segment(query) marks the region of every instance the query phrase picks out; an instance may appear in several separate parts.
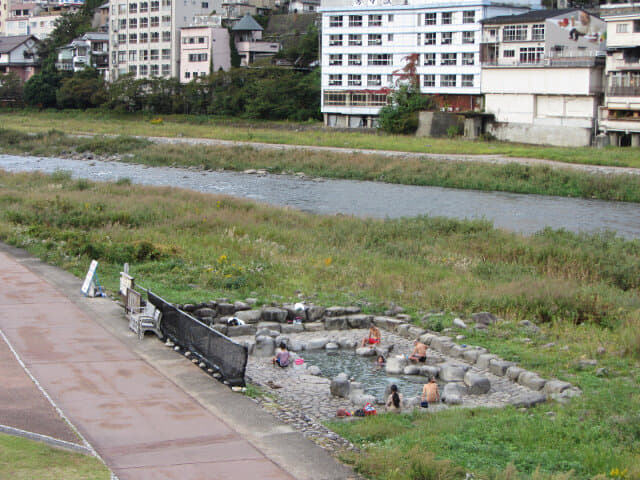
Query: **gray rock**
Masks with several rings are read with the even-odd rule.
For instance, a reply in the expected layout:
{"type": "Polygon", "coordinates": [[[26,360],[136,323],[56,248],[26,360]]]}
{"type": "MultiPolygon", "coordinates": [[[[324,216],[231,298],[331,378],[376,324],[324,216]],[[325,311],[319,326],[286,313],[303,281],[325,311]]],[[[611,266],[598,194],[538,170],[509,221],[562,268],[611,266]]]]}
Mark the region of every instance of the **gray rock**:
{"type": "Polygon", "coordinates": [[[606,353],[606,349],[604,347],[600,346],[601,347],[598,347],[596,352],[597,352],[598,355],[604,355],[606,353]]]}
{"type": "Polygon", "coordinates": [[[307,342],[306,349],[309,350],[317,350],[324,349],[329,340],[328,338],[320,338],[318,339],[313,339],[307,342]]]}
{"type": "Polygon", "coordinates": [[[325,349],[328,350],[337,350],[340,348],[338,344],[334,342],[329,342],[325,345],[325,349]]]}
{"type": "Polygon", "coordinates": [[[248,304],[244,302],[240,301],[236,301],[233,305],[234,305],[235,312],[250,310],[251,308],[252,307],[248,304]]]}
{"type": "Polygon", "coordinates": [[[330,330],[345,330],[349,328],[349,325],[347,317],[342,316],[340,317],[325,317],[324,321],[325,329],[330,330]]]}
{"type": "Polygon", "coordinates": [[[415,365],[409,365],[404,368],[403,373],[406,375],[419,375],[420,373],[420,367],[419,367],[415,365]]]}
{"type": "Polygon", "coordinates": [[[324,328],[324,323],[320,322],[315,322],[311,323],[304,323],[304,330],[307,332],[317,332],[322,331],[326,328],[324,328]]]}
{"type": "Polygon", "coordinates": [[[206,308],[202,308],[198,309],[193,312],[194,316],[201,318],[208,317],[208,318],[212,318],[216,316],[218,312],[214,309],[208,308],[204,307],[206,308]]]}
{"type": "Polygon", "coordinates": [[[252,355],[254,353],[255,345],[255,341],[253,340],[246,340],[244,343],[244,344],[247,349],[247,351],[248,355],[252,355]]]}
{"type": "Polygon", "coordinates": [[[458,395],[454,394],[450,394],[445,398],[443,398],[443,402],[444,402],[450,405],[458,405],[462,404],[462,398],[458,395]]]}
{"type": "Polygon", "coordinates": [[[460,397],[467,394],[467,387],[463,383],[457,382],[447,383],[444,387],[441,395],[443,399],[445,399],[453,395],[460,397]]]}
{"type": "Polygon", "coordinates": [[[238,311],[235,316],[239,319],[244,321],[246,323],[254,324],[259,322],[261,318],[261,310],[245,310],[243,311],[238,311]]]}
{"type": "Polygon", "coordinates": [[[258,330],[265,328],[270,330],[272,331],[276,331],[280,332],[281,330],[281,324],[274,322],[259,322],[257,325],[258,330]]]}
{"type": "Polygon", "coordinates": [[[430,347],[442,353],[445,347],[443,346],[447,345],[450,350],[452,343],[452,338],[447,336],[434,336],[431,341],[430,347]]]}
{"type": "Polygon", "coordinates": [[[215,324],[211,326],[211,328],[225,335],[227,334],[227,332],[228,328],[226,324],[215,324]]]}
{"type": "Polygon", "coordinates": [[[290,342],[288,347],[290,351],[296,352],[300,352],[305,350],[305,348],[306,344],[303,342],[294,340],[290,342]]]}
{"type": "Polygon", "coordinates": [[[314,306],[310,306],[307,310],[307,318],[309,322],[316,322],[323,318],[325,314],[325,307],[312,305],[314,306]]]}
{"type": "Polygon", "coordinates": [[[467,329],[467,326],[465,322],[459,318],[455,318],[453,321],[453,326],[459,328],[463,329],[467,329]]]}
{"type": "Polygon", "coordinates": [[[255,305],[256,304],[258,300],[255,298],[250,297],[245,299],[245,303],[251,306],[255,305]]]}
{"type": "Polygon", "coordinates": [[[372,356],[376,355],[376,353],[375,349],[367,347],[360,347],[356,349],[355,353],[360,356],[372,356]]]}
{"type": "Polygon", "coordinates": [[[288,336],[280,335],[275,338],[275,344],[277,348],[281,343],[284,343],[288,348],[290,340],[288,336]]]}
{"type": "Polygon", "coordinates": [[[304,328],[303,324],[282,324],[281,328],[281,332],[284,333],[299,333],[304,332],[304,328]]]}
{"type": "Polygon", "coordinates": [[[431,354],[427,351],[426,359],[424,363],[427,365],[438,365],[445,362],[444,358],[436,355],[431,354]]]}
{"type": "Polygon", "coordinates": [[[361,328],[362,329],[369,329],[372,323],[373,317],[374,316],[361,314],[357,314],[355,315],[348,315],[347,319],[349,327],[355,329],[361,328]]]}
{"type": "Polygon", "coordinates": [[[412,396],[414,397],[409,397],[403,398],[402,405],[403,409],[411,409],[420,408],[421,398],[420,396],[412,396]]]}
{"type": "Polygon", "coordinates": [[[377,355],[381,355],[386,358],[392,351],[394,346],[392,345],[379,345],[379,344],[374,347],[375,354],[377,355]]]}
{"type": "Polygon", "coordinates": [[[546,395],[540,392],[533,392],[529,393],[522,393],[513,398],[508,402],[516,408],[530,408],[537,405],[545,402],[547,398],[546,395]]]}
{"type": "Polygon", "coordinates": [[[227,331],[227,335],[231,337],[232,336],[255,335],[257,330],[255,325],[245,324],[246,325],[229,326],[227,331]]]}
{"type": "Polygon", "coordinates": [[[497,322],[497,317],[489,312],[480,312],[472,314],[472,320],[476,323],[483,325],[489,325],[493,324],[497,322]]]}
{"type": "Polygon", "coordinates": [[[468,389],[468,393],[472,395],[478,395],[488,393],[491,387],[489,379],[485,376],[467,371],[464,377],[464,382],[468,389]]]}
{"type": "Polygon", "coordinates": [[[385,313],[386,316],[394,316],[400,314],[404,312],[404,309],[398,305],[392,304],[391,306],[385,313]]]}
{"type": "Polygon", "coordinates": [[[549,342],[549,343],[542,345],[541,348],[551,348],[557,345],[556,344],[555,342],[554,342],[549,342]]]}
{"type": "Polygon", "coordinates": [[[459,345],[455,345],[449,350],[448,355],[455,358],[463,358],[463,355],[465,351],[469,349],[469,347],[463,347],[459,345]]]}
{"type": "Polygon", "coordinates": [[[589,369],[589,368],[597,366],[597,360],[591,359],[581,359],[578,364],[581,369],[589,369]]]}
{"type": "Polygon", "coordinates": [[[270,357],[274,355],[275,347],[275,342],[272,337],[263,335],[256,336],[256,345],[254,350],[254,354],[259,357],[270,357]]]}
{"type": "Polygon", "coordinates": [[[321,375],[321,371],[319,367],[314,365],[313,365],[309,367],[308,366],[307,373],[311,375],[317,376],[321,375]]]}
{"type": "Polygon", "coordinates": [[[404,323],[398,324],[397,324],[395,328],[395,332],[399,335],[405,338],[410,338],[409,330],[411,326],[407,323],[402,322],[404,323]]]}
{"type": "Polygon", "coordinates": [[[435,378],[439,376],[440,368],[436,366],[426,365],[421,367],[420,368],[420,375],[422,375],[428,378],[434,377],[435,378]]]}
{"type": "Polygon", "coordinates": [[[543,389],[545,393],[550,394],[554,394],[561,393],[565,390],[571,388],[572,385],[570,383],[558,380],[548,380],[545,384],[543,389]]]}
{"type": "Polygon", "coordinates": [[[286,310],[274,307],[267,307],[262,309],[261,317],[263,321],[268,322],[273,322],[282,323],[286,321],[288,313],[286,310]]]}
{"type": "Polygon", "coordinates": [[[521,326],[526,330],[531,333],[536,333],[536,334],[540,332],[540,328],[532,322],[528,320],[523,320],[518,324],[521,326]]]}
{"type": "Polygon", "coordinates": [[[386,359],[385,369],[387,373],[394,374],[403,374],[404,368],[408,364],[408,360],[403,356],[393,356],[386,359]]]}
{"type": "Polygon", "coordinates": [[[404,321],[398,320],[394,318],[381,316],[377,316],[373,318],[373,323],[378,327],[385,330],[393,332],[396,330],[397,326],[405,323],[404,321]]]}
{"type": "Polygon", "coordinates": [[[540,377],[537,373],[528,371],[523,371],[518,377],[517,382],[521,385],[535,391],[538,391],[544,388],[545,383],[546,385],[546,380],[540,377]]]}
{"type": "Polygon", "coordinates": [[[512,362],[499,359],[495,359],[490,361],[489,367],[489,371],[495,375],[500,376],[505,376],[507,371],[510,366],[516,365],[512,362]]]}
{"type": "Polygon", "coordinates": [[[462,353],[462,358],[466,361],[470,363],[476,363],[476,362],[478,358],[481,354],[486,353],[486,349],[479,349],[475,347],[471,347],[473,348],[467,349],[462,353]]]}
{"type": "Polygon", "coordinates": [[[419,337],[419,340],[423,343],[427,345],[431,345],[432,340],[437,336],[431,333],[425,333],[419,337]]]}
{"type": "Polygon", "coordinates": [[[418,339],[421,335],[425,334],[426,331],[422,328],[414,326],[410,326],[408,330],[409,338],[416,339],[418,339]]]}
{"type": "Polygon", "coordinates": [[[364,406],[366,403],[370,403],[375,406],[376,400],[375,396],[366,393],[362,390],[356,390],[351,392],[349,395],[349,400],[354,404],[360,407],[364,406]]]}
{"type": "Polygon", "coordinates": [[[229,316],[234,315],[235,312],[235,308],[233,304],[227,303],[218,303],[217,306],[217,314],[220,316],[229,316]]]}
{"type": "Polygon", "coordinates": [[[595,373],[596,376],[601,377],[607,377],[609,373],[608,369],[603,367],[604,368],[598,368],[595,373]]]}
{"type": "Polygon", "coordinates": [[[348,398],[351,388],[350,383],[346,374],[342,373],[337,376],[331,380],[330,387],[330,391],[332,395],[344,398],[348,398]]]}
{"type": "Polygon", "coordinates": [[[345,314],[348,315],[353,315],[361,313],[361,308],[357,306],[349,306],[345,307],[345,314]]]}
{"type": "Polygon", "coordinates": [[[512,366],[507,369],[506,376],[511,380],[515,382],[516,382],[520,374],[524,372],[525,371],[524,369],[514,365],[515,366],[512,366]]]}
{"type": "Polygon", "coordinates": [[[358,341],[347,338],[340,338],[338,342],[340,348],[345,349],[352,349],[356,347],[358,341]]]}
{"type": "Polygon", "coordinates": [[[465,374],[465,370],[462,366],[455,364],[447,363],[443,363],[440,367],[439,375],[441,379],[447,382],[463,382],[465,374]]]}
{"type": "Polygon", "coordinates": [[[345,307],[337,306],[333,306],[325,309],[325,317],[335,317],[344,316],[346,313],[346,309],[345,307]]]}
{"type": "Polygon", "coordinates": [[[482,324],[478,323],[476,323],[473,328],[476,330],[481,331],[485,331],[488,329],[487,325],[482,324]]]}
{"type": "Polygon", "coordinates": [[[483,354],[479,355],[476,361],[476,367],[479,369],[484,370],[488,370],[491,361],[496,359],[498,358],[496,355],[492,354],[483,354]]]}

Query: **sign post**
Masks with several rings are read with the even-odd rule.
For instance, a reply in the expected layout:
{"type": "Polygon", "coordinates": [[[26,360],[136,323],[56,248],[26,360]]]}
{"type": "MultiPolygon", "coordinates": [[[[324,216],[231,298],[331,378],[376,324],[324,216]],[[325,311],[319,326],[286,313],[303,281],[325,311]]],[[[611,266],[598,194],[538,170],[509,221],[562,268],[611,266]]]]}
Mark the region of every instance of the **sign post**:
{"type": "Polygon", "coordinates": [[[97,269],[98,263],[96,260],[92,260],[88,271],[83,284],[81,288],[81,292],[86,296],[90,297],[103,296],[102,289],[99,284],[96,271],[97,269]]]}

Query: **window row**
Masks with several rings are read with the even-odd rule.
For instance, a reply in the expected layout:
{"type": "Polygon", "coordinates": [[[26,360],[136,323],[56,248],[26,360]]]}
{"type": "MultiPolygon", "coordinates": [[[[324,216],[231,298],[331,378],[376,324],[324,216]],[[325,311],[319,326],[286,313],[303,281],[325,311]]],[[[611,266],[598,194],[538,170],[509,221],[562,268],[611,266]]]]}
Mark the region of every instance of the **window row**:
{"type": "Polygon", "coordinates": [[[183,36],[182,39],[182,44],[187,44],[191,45],[194,44],[198,44],[202,45],[207,44],[208,37],[206,36],[183,36]]]}
{"type": "MultiPolygon", "coordinates": [[[[433,53],[429,53],[421,54],[422,61],[421,64],[427,66],[438,65],[458,65],[458,59],[461,65],[475,65],[475,53],[471,52],[465,52],[463,53],[443,53],[439,54],[433,53]]],[[[345,65],[354,66],[359,66],[363,65],[363,55],[359,54],[329,54],[329,66],[341,66],[345,65]]],[[[391,54],[366,54],[367,65],[393,65],[393,59],[391,54]]]]}
{"type": "MultiPolygon", "coordinates": [[[[425,33],[416,33],[416,41],[417,45],[434,45],[438,44],[437,39],[437,32],[429,32],[425,33]]],[[[449,45],[454,44],[454,32],[439,32],[440,38],[439,45],[449,45]]],[[[463,44],[475,44],[476,31],[462,31],[461,42],[463,44]]]]}
{"type": "Polygon", "coordinates": [[[531,26],[531,38],[529,38],[528,32],[529,30],[528,25],[508,25],[503,27],[502,32],[502,40],[506,42],[525,41],[529,40],[536,41],[543,41],[545,38],[545,24],[535,24],[531,26]]]}
{"type": "MultiPolygon", "coordinates": [[[[544,60],[544,47],[520,47],[519,50],[519,63],[538,63],[544,60]]],[[[515,49],[504,49],[503,52],[503,58],[511,58],[515,59],[516,53],[515,49]]]]}
{"type": "MultiPolygon", "coordinates": [[[[131,33],[127,38],[127,34],[118,34],[118,43],[123,44],[128,42],[129,44],[142,43],[160,43],[160,32],[152,32],[150,33],[140,33],[139,35],[135,33],[131,33]]],[[[171,42],[171,32],[166,31],[162,33],[162,42],[171,42]]]]}
{"type": "MultiPolygon", "coordinates": [[[[366,18],[366,25],[370,27],[378,27],[382,26],[383,19],[383,15],[379,14],[374,14],[370,15],[348,15],[346,21],[344,20],[344,16],[329,16],[329,27],[341,27],[345,26],[354,27],[363,27],[365,18],[366,18]]],[[[394,14],[390,14],[386,15],[388,23],[392,23],[394,19],[394,14]]]]}
{"type": "Polygon", "coordinates": [[[129,50],[128,52],[123,50],[117,52],[118,58],[117,56],[118,63],[126,63],[127,57],[129,61],[137,61],[158,60],[161,54],[162,60],[171,60],[171,53],[169,49],[162,49],[161,51],[156,49],[152,49],[150,50],[129,50]]]}
{"type": "Polygon", "coordinates": [[[387,104],[388,97],[386,93],[362,92],[336,92],[326,91],[324,94],[324,105],[344,105],[367,106],[383,106],[387,104]]]}
{"type": "MultiPolygon", "coordinates": [[[[369,35],[353,34],[345,35],[339,34],[329,35],[329,46],[343,46],[345,36],[347,41],[346,45],[351,46],[362,46],[365,41],[367,46],[378,46],[383,44],[383,34],[367,34],[369,35]]],[[[388,42],[393,42],[394,38],[394,34],[385,34],[386,40],[388,42]]]]}
{"type": "Polygon", "coordinates": [[[204,77],[208,74],[205,72],[185,72],[185,78],[187,79],[191,79],[191,78],[195,79],[199,77],[204,77]]]}
{"type": "MultiPolygon", "coordinates": [[[[383,44],[383,34],[366,34],[368,35],[354,34],[345,35],[339,34],[331,34],[329,37],[329,46],[361,46],[365,45],[370,46],[379,46],[383,44]]],[[[438,33],[434,32],[429,32],[425,33],[416,33],[417,45],[434,45],[438,44],[437,37],[438,33]]],[[[472,44],[476,43],[476,31],[462,31],[461,36],[460,43],[465,44],[472,44]]],[[[454,44],[454,32],[439,32],[440,38],[439,44],[444,45],[449,45],[454,44]]],[[[384,34],[388,43],[393,42],[394,38],[394,34],[384,34]]]]}
{"type": "Polygon", "coordinates": [[[616,26],[616,33],[628,33],[632,31],[632,32],[636,33],[640,32],[640,20],[633,20],[631,24],[628,23],[617,23],[616,26]],[[629,28],[630,24],[632,27],[631,29],[629,28]]]}
{"type": "MultiPolygon", "coordinates": [[[[440,75],[430,74],[421,75],[423,87],[436,87],[436,77],[439,77],[439,87],[474,87],[474,74],[466,74],[460,75],[460,81],[458,85],[458,75],[454,74],[444,74],[440,75]]],[[[346,77],[346,86],[355,87],[363,87],[366,79],[366,87],[378,87],[382,86],[383,75],[379,74],[370,74],[366,75],[356,74],[348,74],[346,77]]],[[[337,74],[330,74],[328,77],[328,86],[341,86],[345,85],[344,80],[345,75],[337,74]]],[[[394,81],[393,75],[386,75],[386,81],[390,86],[394,81]]]]}
{"type": "Polygon", "coordinates": [[[188,57],[188,61],[191,62],[204,62],[208,61],[208,54],[206,53],[196,53],[194,54],[189,54],[188,57]]]}
{"type": "MultiPolygon", "coordinates": [[[[120,19],[118,24],[121,31],[127,28],[127,25],[129,29],[138,29],[138,25],[141,28],[156,27],[160,27],[160,17],[156,16],[152,16],[150,17],[134,18],[130,18],[127,23],[127,19],[120,19]]],[[[162,16],[162,26],[171,26],[171,16],[162,16]]]]}
{"type": "MultiPolygon", "coordinates": [[[[442,12],[438,14],[436,11],[423,14],[418,14],[417,19],[417,26],[424,25],[426,26],[431,25],[439,25],[437,24],[445,25],[454,24],[454,13],[459,21],[455,23],[460,23],[460,20],[457,16],[459,12],[442,12]],[[438,21],[438,16],[440,17],[438,21]]],[[[462,24],[471,24],[475,23],[475,10],[462,11],[462,24]]]]}
{"type": "MultiPolygon", "coordinates": [[[[160,66],[156,64],[150,65],[129,65],[129,73],[136,75],[144,76],[148,75],[155,76],[160,76],[160,66]]],[[[161,66],[162,72],[162,76],[169,76],[171,73],[169,64],[164,64],[161,66]]]]}

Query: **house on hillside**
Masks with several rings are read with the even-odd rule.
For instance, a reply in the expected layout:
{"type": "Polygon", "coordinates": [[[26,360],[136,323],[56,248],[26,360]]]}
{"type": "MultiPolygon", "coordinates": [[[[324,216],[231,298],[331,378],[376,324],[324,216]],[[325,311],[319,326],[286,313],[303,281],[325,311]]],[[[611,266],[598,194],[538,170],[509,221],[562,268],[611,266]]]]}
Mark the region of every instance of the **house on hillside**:
{"type": "Polygon", "coordinates": [[[228,30],[222,26],[221,16],[202,16],[197,18],[193,25],[180,29],[181,44],[180,49],[180,83],[187,83],[198,78],[220,70],[228,71],[231,66],[231,53],[228,30]]]}
{"type": "Polygon", "coordinates": [[[608,135],[611,145],[640,147],[640,6],[636,4],[621,4],[603,5],[601,11],[606,22],[607,32],[606,83],[604,104],[600,111],[599,125],[602,132],[608,135]]]}
{"type": "Polygon", "coordinates": [[[96,69],[103,77],[108,80],[109,68],[109,50],[108,52],[109,38],[108,33],[100,32],[88,32],[74,40],[66,46],[58,49],[58,55],[56,66],[59,70],[63,70],[77,72],[83,70],[89,66],[96,69]]]}
{"type": "Polygon", "coordinates": [[[482,38],[481,51],[482,73],[481,92],[484,96],[484,111],[494,116],[494,122],[487,127],[487,132],[502,140],[539,144],[566,146],[589,146],[597,132],[597,112],[602,100],[605,47],[605,24],[603,20],[579,9],[533,10],[520,15],[498,16],[482,20],[482,38]]]}
{"type": "Polygon", "coordinates": [[[37,72],[39,61],[37,54],[37,48],[39,41],[34,35],[20,35],[18,36],[12,36],[0,37],[0,74],[14,73],[24,82],[26,81],[37,72]]]}
{"type": "Polygon", "coordinates": [[[262,41],[262,35],[263,29],[254,18],[247,14],[237,23],[232,28],[232,33],[237,51],[241,58],[241,66],[247,66],[251,64],[256,60],[260,58],[267,58],[276,54],[280,48],[279,42],[268,42],[262,41]]]}

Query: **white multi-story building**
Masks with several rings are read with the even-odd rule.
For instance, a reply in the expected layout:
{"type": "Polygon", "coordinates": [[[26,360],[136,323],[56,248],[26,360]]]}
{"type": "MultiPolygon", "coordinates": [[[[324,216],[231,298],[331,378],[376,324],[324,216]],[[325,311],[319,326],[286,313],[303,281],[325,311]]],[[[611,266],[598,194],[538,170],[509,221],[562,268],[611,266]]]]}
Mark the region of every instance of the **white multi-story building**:
{"type": "Polygon", "coordinates": [[[417,73],[421,92],[432,95],[442,108],[451,111],[477,110],[480,106],[480,20],[492,16],[521,13],[540,6],[539,0],[516,0],[505,2],[486,0],[455,0],[447,2],[440,0],[322,0],[321,8],[322,16],[322,110],[326,125],[344,127],[371,127],[376,125],[378,112],[387,102],[387,97],[391,89],[397,86],[398,73],[406,64],[408,55],[418,54],[417,73]]]}
{"type": "MultiPolygon", "coordinates": [[[[8,36],[23,35],[33,35],[42,40],[48,37],[54,29],[57,20],[65,13],[76,13],[81,7],[83,2],[75,1],[64,4],[57,2],[42,2],[20,3],[14,2],[9,4],[9,15],[5,18],[4,25],[4,34],[8,36]]],[[[5,0],[0,0],[6,5],[5,0]]]]}
{"type": "Polygon", "coordinates": [[[538,10],[519,15],[499,16],[482,20],[483,32],[481,50],[482,71],[481,92],[484,96],[484,111],[494,116],[494,122],[487,127],[487,131],[502,140],[563,146],[588,146],[597,132],[596,124],[598,107],[602,99],[605,46],[605,22],[599,18],[579,9],[538,10]]]}
{"type": "Polygon", "coordinates": [[[607,30],[607,47],[605,104],[600,111],[600,121],[599,126],[602,132],[608,134],[611,145],[640,147],[640,3],[634,4],[621,4],[603,5],[601,12],[606,22],[607,30]]]}
{"type": "Polygon", "coordinates": [[[209,0],[111,0],[110,25],[109,32],[110,36],[109,49],[111,53],[111,79],[115,80],[120,76],[130,73],[135,77],[179,77],[180,42],[179,35],[180,29],[193,23],[196,16],[210,13],[209,0]]]}
{"type": "Polygon", "coordinates": [[[231,65],[230,57],[231,53],[228,29],[222,27],[221,16],[208,16],[196,18],[196,25],[181,28],[180,82],[185,83],[221,70],[229,71],[231,65]]]}

